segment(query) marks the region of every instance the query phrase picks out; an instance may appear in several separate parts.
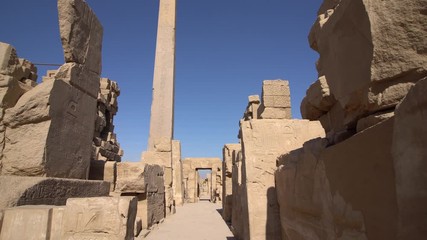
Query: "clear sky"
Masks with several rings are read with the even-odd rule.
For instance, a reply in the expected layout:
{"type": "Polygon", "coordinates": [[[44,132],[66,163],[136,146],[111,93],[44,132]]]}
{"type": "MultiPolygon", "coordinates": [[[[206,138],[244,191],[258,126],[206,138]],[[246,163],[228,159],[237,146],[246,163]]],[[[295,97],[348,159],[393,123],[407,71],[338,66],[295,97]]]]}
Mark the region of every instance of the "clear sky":
{"type": "MultiPolygon", "coordinates": [[[[321,0],[288,1],[283,0],[178,0],[177,19],[175,121],[174,138],[182,142],[182,157],[221,157],[223,144],[237,142],[238,124],[247,104],[247,95],[261,94],[262,80],[275,79],[284,79],[290,81],[293,118],[300,118],[300,103],[309,85],[317,79],[315,64],[318,54],[309,48],[307,37],[310,29],[316,17],[321,0]]],[[[139,161],[141,152],[147,147],[158,8],[158,0],[87,0],[89,4],[97,15],[104,27],[103,58],[103,68],[102,75],[118,82],[121,89],[119,100],[119,111],[114,120],[119,141],[125,152],[124,161],[139,161]]],[[[56,0],[11,0],[2,2],[0,41],[11,44],[17,49],[19,57],[25,58],[36,63],[53,63],[60,64],[64,62],[57,17],[56,0]]],[[[48,68],[39,66],[39,80],[48,68]]]]}

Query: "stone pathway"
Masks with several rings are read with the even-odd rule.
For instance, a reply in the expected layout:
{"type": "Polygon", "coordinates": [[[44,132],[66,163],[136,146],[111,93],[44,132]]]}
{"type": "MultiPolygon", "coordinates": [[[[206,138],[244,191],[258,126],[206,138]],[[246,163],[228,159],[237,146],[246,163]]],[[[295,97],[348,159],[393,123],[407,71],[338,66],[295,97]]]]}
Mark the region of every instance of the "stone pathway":
{"type": "Polygon", "coordinates": [[[222,209],[220,205],[211,203],[208,201],[200,201],[202,202],[191,204],[186,204],[181,207],[177,207],[177,213],[168,218],[148,235],[146,239],[149,240],[234,240],[233,235],[217,210],[222,209]]]}

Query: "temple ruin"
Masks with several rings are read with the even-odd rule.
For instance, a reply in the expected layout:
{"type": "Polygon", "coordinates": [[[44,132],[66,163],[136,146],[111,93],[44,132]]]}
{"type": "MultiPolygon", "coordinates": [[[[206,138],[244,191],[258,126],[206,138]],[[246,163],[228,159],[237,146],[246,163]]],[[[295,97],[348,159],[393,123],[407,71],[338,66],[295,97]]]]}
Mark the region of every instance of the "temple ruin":
{"type": "Polygon", "coordinates": [[[48,72],[39,83],[37,68],[31,61],[18,57],[18,52],[11,44],[0,42],[0,240],[45,239],[71,240],[76,239],[144,239],[159,228],[185,205],[211,203],[221,207],[220,214],[237,240],[301,240],[356,239],[419,240],[427,238],[427,148],[427,99],[425,95],[427,88],[427,29],[426,0],[412,0],[385,2],[362,0],[324,0],[318,11],[316,20],[308,35],[309,46],[320,55],[316,65],[318,76],[308,88],[300,106],[303,119],[292,119],[289,80],[273,79],[260,81],[261,95],[249,95],[247,107],[242,106],[243,117],[236,120],[237,141],[223,145],[222,157],[181,157],[181,141],[174,139],[174,116],[176,0],[160,0],[149,137],[148,145],[139,162],[122,162],[123,151],[115,131],[114,118],[119,109],[120,79],[112,80],[101,75],[103,26],[85,0],[58,0],[59,31],[64,54],[64,64],[48,72]]]}

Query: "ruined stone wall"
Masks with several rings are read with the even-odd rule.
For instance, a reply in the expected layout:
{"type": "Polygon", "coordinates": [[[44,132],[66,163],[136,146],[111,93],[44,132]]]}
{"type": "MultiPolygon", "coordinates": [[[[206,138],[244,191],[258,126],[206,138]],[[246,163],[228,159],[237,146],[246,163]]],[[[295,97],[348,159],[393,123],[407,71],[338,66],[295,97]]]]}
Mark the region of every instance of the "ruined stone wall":
{"type": "Polygon", "coordinates": [[[233,167],[233,158],[235,158],[235,151],[241,148],[240,144],[226,144],[223,149],[222,175],[222,216],[225,221],[231,222],[232,218],[232,213],[233,203],[232,199],[233,193],[233,185],[232,181],[233,167]]]}
{"type": "Polygon", "coordinates": [[[423,190],[427,187],[425,176],[426,166],[421,159],[425,159],[427,152],[424,147],[427,142],[425,126],[427,106],[425,99],[427,69],[425,48],[427,31],[427,16],[424,12],[425,0],[403,1],[392,1],[385,5],[378,1],[326,0],[321,6],[318,19],[312,29],[309,38],[311,47],[321,54],[317,64],[319,79],[310,86],[301,105],[302,116],[309,119],[319,119],[327,132],[327,137],[306,142],[303,147],[281,156],[276,174],[277,199],[280,207],[282,239],[426,239],[427,233],[424,227],[427,222],[425,202],[427,197],[423,190]]]}

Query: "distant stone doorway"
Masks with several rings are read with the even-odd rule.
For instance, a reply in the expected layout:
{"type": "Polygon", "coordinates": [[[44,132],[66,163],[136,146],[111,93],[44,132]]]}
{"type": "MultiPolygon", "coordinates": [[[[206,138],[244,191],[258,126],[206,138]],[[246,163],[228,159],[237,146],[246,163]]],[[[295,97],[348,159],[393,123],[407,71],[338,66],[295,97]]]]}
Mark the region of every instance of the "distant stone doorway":
{"type": "Polygon", "coordinates": [[[196,169],[197,173],[197,178],[198,178],[196,182],[197,186],[197,199],[200,201],[210,201],[212,197],[213,193],[212,192],[212,169],[203,168],[201,169],[196,169]]]}

